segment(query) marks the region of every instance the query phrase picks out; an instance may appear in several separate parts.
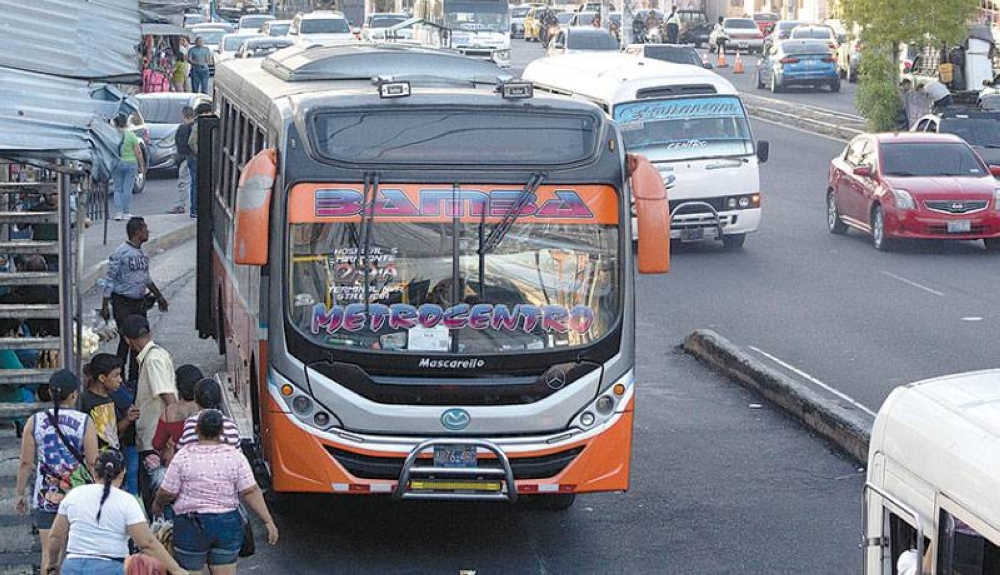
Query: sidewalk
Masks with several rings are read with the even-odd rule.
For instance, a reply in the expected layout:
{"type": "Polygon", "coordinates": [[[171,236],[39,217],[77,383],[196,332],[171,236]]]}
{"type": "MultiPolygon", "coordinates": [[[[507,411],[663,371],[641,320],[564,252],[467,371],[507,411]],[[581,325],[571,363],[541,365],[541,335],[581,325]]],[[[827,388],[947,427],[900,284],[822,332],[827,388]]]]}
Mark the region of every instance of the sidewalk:
{"type": "MultiPolygon", "coordinates": [[[[150,230],[150,240],[144,246],[144,251],[151,257],[196,238],[196,221],[187,214],[166,214],[174,205],[177,197],[176,186],[176,179],[150,179],[143,194],[133,196],[131,207],[133,214],[144,217],[150,230]]],[[[126,221],[116,221],[112,219],[107,222],[107,244],[104,243],[104,221],[95,221],[91,227],[84,232],[83,265],[83,274],[80,279],[84,294],[93,288],[97,280],[106,274],[108,255],[127,239],[125,231],[126,221]]]]}
{"type": "MultiPolygon", "coordinates": [[[[36,572],[40,551],[37,536],[32,531],[32,517],[18,516],[14,511],[14,489],[19,458],[19,443],[11,427],[0,427],[0,575],[31,575],[36,572]]],[[[194,239],[196,235],[196,221],[187,214],[173,215],[165,212],[174,206],[177,197],[176,179],[149,179],[144,193],[133,197],[131,208],[133,213],[144,217],[149,227],[151,239],[143,248],[151,258],[194,239]]],[[[104,242],[104,221],[100,220],[84,231],[83,264],[84,273],[80,279],[84,297],[94,286],[96,281],[106,273],[107,259],[111,252],[126,239],[125,222],[112,220],[108,221],[106,246],[104,242]]],[[[168,270],[153,270],[154,277],[159,283],[163,275],[161,287],[168,289],[175,272],[168,270]]],[[[169,341],[179,346],[180,336],[169,341]]],[[[186,311],[182,304],[176,312],[182,314],[186,311]]],[[[113,351],[113,344],[107,344],[105,351],[113,351]]],[[[168,298],[176,295],[170,290],[168,298]]],[[[190,328],[183,335],[189,337],[190,328]]],[[[197,358],[207,364],[207,359],[197,358]]]]}

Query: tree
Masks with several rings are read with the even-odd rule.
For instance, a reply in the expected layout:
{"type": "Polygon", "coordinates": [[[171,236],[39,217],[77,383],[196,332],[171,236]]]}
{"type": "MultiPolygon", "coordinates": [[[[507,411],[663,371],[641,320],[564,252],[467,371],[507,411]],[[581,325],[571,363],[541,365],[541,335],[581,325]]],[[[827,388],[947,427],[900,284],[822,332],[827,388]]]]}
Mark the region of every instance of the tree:
{"type": "Polygon", "coordinates": [[[899,108],[897,88],[899,45],[906,44],[952,45],[964,41],[968,32],[967,24],[979,8],[979,0],[841,0],[841,10],[844,20],[862,27],[861,73],[856,102],[859,110],[866,119],[870,130],[883,131],[893,129],[899,108]]]}

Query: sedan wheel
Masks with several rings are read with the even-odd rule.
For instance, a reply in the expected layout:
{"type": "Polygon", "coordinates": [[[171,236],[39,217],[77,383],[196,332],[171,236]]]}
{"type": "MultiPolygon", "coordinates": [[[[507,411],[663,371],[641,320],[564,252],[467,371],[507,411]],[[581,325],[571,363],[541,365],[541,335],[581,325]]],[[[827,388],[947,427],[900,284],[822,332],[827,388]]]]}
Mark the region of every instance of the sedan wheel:
{"type": "Polygon", "coordinates": [[[837,204],[836,197],[833,191],[829,191],[827,197],[828,230],[833,234],[840,235],[846,234],[847,230],[846,224],[841,220],[837,204]]]}
{"type": "Polygon", "coordinates": [[[986,250],[992,252],[1000,252],[1000,238],[986,238],[983,240],[986,250]]]}
{"type": "Polygon", "coordinates": [[[886,237],[884,212],[881,206],[876,205],[872,212],[871,222],[873,246],[880,251],[890,251],[893,247],[893,243],[891,239],[886,237]]]}
{"type": "Polygon", "coordinates": [[[761,71],[758,69],[756,73],[756,88],[759,89],[764,89],[766,88],[765,84],[761,78],[761,71]]]}
{"type": "Polygon", "coordinates": [[[775,94],[781,92],[781,87],[777,80],[777,74],[772,74],[770,81],[770,91],[775,94]]]}

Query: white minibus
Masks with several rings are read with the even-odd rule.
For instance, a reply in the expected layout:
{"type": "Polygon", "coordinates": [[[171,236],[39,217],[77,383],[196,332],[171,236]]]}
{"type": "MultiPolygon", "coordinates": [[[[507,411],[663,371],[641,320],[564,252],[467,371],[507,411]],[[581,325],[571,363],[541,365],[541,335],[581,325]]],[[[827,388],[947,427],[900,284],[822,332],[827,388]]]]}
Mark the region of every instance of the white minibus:
{"type": "Polygon", "coordinates": [[[759,164],[767,161],[769,146],[767,141],[754,142],[744,107],[734,86],[719,75],[704,69],[618,53],[600,54],[591,53],[542,58],[529,63],[522,77],[532,82],[537,90],[574,96],[597,103],[618,125],[627,152],[643,154],[657,167],[667,188],[671,214],[671,238],[687,242],[717,238],[729,249],[742,249],[748,233],[757,231],[761,217],[761,199],[759,164]]]}
{"type": "Polygon", "coordinates": [[[880,408],[872,432],[864,497],[864,575],[992,575],[1000,573],[1000,369],[951,375],[914,383],[895,389],[880,408]]]}

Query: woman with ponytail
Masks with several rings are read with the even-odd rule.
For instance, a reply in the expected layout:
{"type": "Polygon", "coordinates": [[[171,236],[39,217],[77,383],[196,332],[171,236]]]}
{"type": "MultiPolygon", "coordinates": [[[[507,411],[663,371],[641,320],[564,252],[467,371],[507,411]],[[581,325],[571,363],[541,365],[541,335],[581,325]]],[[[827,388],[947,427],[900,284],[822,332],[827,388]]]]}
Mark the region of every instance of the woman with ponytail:
{"type": "Polygon", "coordinates": [[[43,565],[42,574],[57,573],[64,575],[123,575],[125,562],[129,552],[128,543],[129,537],[146,554],[162,563],[168,573],[175,575],[187,575],[185,571],[178,565],[155,537],[147,523],[143,509],[137,499],[120,488],[125,476],[125,459],[121,452],[111,449],[99,455],[96,464],[96,483],[75,488],[63,500],[51,531],[49,555],[51,562],[43,565]]]}
{"type": "Polygon", "coordinates": [[[80,381],[72,372],[62,369],[51,375],[48,386],[53,404],[52,408],[35,414],[26,422],[21,442],[20,461],[16,485],[16,507],[19,514],[26,514],[29,507],[25,498],[25,491],[29,475],[34,467],[36,478],[30,507],[41,541],[43,566],[47,563],[50,531],[61,503],[77,479],[87,476],[86,471],[92,471],[98,454],[98,441],[94,426],[87,415],[74,409],[79,395],[80,381]]]}

